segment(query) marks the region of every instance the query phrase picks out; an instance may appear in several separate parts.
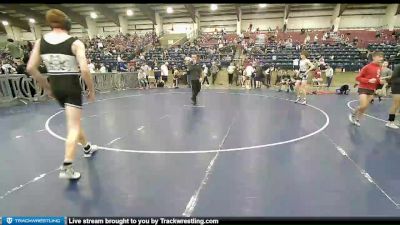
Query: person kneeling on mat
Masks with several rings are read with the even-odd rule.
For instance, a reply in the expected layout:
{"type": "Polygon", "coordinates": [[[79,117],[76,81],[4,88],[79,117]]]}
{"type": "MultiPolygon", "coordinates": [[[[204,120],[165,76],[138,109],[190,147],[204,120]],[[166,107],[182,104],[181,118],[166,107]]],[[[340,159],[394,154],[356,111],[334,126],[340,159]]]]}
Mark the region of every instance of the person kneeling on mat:
{"type": "Polygon", "coordinates": [[[350,91],[349,86],[350,85],[345,84],[347,85],[343,85],[338,89],[336,89],[336,93],[341,95],[346,94],[344,95],[348,95],[350,91]]]}
{"type": "Polygon", "coordinates": [[[192,61],[189,63],[188,68],[188,74],[189,74],[191,78],[192,96],[191,101],[192,99],[192,104],[195,105],[197,104],[197,96],[201,89],[200,77],[201,77],[202,72],[202,68],[198,61],[198,59],[197,55],[192,55],[192,61]]]}

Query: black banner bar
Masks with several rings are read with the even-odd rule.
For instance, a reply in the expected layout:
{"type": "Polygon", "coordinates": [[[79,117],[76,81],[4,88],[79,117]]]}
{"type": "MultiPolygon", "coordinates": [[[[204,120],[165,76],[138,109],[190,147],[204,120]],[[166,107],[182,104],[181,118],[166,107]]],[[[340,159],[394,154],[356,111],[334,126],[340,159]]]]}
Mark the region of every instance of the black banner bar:
{"type": "Polygon", "coordinates": [[[367,223],[380,224],[393,222],[397,224],[400,222],[400,218],[380,217],[376,218],[370,217],[343,218],[337,217],[332,218],[324,217],[311,217],[307,218],[285,217],[248,217],[244,218],[236,217],[221,217],[217,218],[193,217],[187,218],[189,217],[67,217],[66,224],[69,225],[181,225],[204,225],[237,224],[260,224],[297,223],[301,223],[314,224],[319,223],[324,224],[328,223],[333,224],[340,224],[344,222],[350,222],[355,223],[360,222],[363,224],[367,223]]]}

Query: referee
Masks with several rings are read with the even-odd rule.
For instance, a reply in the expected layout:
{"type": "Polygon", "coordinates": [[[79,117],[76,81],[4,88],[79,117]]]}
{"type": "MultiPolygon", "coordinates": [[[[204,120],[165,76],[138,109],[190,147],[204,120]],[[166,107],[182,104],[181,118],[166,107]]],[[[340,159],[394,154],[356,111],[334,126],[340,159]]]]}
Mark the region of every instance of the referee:
{"type": "Polygon", "coordinates": [[[192,55],[192,60],[190,64],[188,66],[188,75],[189,75],[191,79],[192,94],[192,98],[191,98],[193,106],[197,104],[197,96],[201,89],[201,85],[199,80],[201,76],[202,72],[202,68],[199,63],[197,55],[192,55]]]}

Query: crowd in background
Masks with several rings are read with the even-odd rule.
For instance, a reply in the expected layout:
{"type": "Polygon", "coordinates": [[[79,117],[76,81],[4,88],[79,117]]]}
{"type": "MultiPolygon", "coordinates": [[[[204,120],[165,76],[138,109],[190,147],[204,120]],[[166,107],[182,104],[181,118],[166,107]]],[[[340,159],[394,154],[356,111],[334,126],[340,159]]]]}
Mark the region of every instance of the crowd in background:
{"type": "MultiPolygon", "coordinates": [[[[100,36],[90,39],[83,39],[87,50],[89,68],[92,73],[103,73],[116,71],[123,72],[137,72],[140,83],[144,88],[149,87],[150,81],[149,77],[156,77],[155,86],[164,84],[166,80],[161,78],[165,75],[165,67],[168,72],[172,72],[173,86],[177,86],[178,79],[185,81],[184,77],[187,65],[192,54],[199,55],[203,69],[204,76],[202,81],[204,85],[214,84],[218,74],[223,67],[227,68],[230,85],[247,86],[258,88],[263,84],[270,88],[272,71],[278,75],[274,84],[285,89],[287,85],[287,91],[291,91],[291,82],[294,72],[274,65],[264,65],[250,55],[255,54],[266,54],[270,52],[278,52],[286,48],[294,48],[298,51],[302,50],[307,46],[322,40],[333,40],[344,45],[356,45],[359,37],[354,37],[351,41],[345,34],[338,32],[324,32],[321,38],[316,33],[312,38],[307,30],[299,31],[304,37],[304,42],[293,40],[291,34],[282,39],[278,38],[279,31],[270,29],[269,35],[267,35],[265,42],[275,44],[271,50],[267,45],[258,45],[254,34],[260,31],[249,27],[248,31],[238,35],[233,35],[233,38],[227,38],[227,33],[223,30],[202,34],[196,39],[181,45],[172,46],[168,49],[161,49],[159,39],[154,32],[149,32],[143,35],[133,34],[118,34],[114,36],[100,36]],[[154,53],[149,57],[148,52],[154,53]],[[159,54],[155,58],[154,54],[159,54]]],[[[0,66],[2,74],[25,73],[24,68],[29,57],[29,53],[32,49],[32,44],[28,42],[21,46],[16,45],[13,41],[9,40],[5,49],[1,50],[0,66]]],[[[323,56],[312,59],[317,68],[312,82],[320,86],[321,80],[321,71],[325,72],[327,78],[331,78],[334,70],[324,62],[323,56]]],[[[387,37],[378,32],[376,38],[382,45],[386,44],[387,37]]],[[[329,87],[332,80],[327,79],[329,87]]],[[[43,64],[41,70],[46,71],[43,64]]],[[[394,33],[397,41],[399,36],[394,33]]]]}

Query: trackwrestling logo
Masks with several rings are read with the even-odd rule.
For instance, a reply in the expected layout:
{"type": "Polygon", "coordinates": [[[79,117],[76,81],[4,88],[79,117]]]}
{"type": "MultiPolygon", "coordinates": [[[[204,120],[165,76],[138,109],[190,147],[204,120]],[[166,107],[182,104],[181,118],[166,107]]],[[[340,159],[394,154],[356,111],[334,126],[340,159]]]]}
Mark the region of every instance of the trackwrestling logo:
{"type": "Polygon", "coordinates": [[[63,217],[3,217],[2,220],[2,224],[7,225],[34,225],[43,224],[60,225],[64,225],[65,223],[65,218],[63,217]]]}

